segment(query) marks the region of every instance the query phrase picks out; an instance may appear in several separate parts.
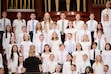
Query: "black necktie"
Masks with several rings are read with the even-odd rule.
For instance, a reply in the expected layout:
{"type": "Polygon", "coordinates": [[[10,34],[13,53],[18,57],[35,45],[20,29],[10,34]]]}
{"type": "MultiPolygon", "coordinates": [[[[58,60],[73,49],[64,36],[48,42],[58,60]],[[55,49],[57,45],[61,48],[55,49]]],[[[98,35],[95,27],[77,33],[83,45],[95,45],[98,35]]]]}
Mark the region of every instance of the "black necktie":
{"type": "Polygon", "coordinates": [[[94,51],[94,56],[93,54],[94,57],[94,61],[95,59],[95,48],[94,51]]]}

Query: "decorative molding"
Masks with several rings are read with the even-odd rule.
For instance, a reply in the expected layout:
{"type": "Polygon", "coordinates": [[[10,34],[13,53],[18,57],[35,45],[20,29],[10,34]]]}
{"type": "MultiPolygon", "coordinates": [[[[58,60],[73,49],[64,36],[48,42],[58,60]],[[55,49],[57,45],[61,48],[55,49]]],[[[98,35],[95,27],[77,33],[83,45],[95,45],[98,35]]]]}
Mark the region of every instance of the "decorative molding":
{"type": "Polygon", "coordinates": [[[35,9],[7,9],[7,12],[35,12],[35,9]]]}

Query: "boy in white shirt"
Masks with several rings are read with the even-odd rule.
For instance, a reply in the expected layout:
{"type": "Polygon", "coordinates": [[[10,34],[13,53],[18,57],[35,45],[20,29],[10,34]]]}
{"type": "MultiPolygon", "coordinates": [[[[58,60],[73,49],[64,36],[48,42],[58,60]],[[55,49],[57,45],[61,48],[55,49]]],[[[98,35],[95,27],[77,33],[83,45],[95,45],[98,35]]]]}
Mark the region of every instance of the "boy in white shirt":
{"type": "Polygon", "coordinates": [[[94,42],[94,37],[93,39],[94,35],[93,37],[94,33],[95,29],[96,31],[97,25],[98,24],[96,20],[94,20],[95,16],[94,17],[94,13],[91,13],[89,17],[91,19],[87,21],[86,24],[88,24],[88,29],[91,33],[92,42],[94,42]]]}
{"type": "Polygon", "coordinates": [[[61,33],[61,39],[64,44],[65,38],[65,33],[64,33],[66,29],[68,24],[68,20],[64,18],[66,18],[66,16],[64,12],[63,11],[60,15],[60,17],[61,19],[57,21],[57,27],[58,29],[61,33]]]}
{"type": "Polygon", "coordinates": [[[30,18],[32,19],[28,21],[27,24],[27,34],[28,32],[31,38],[31,42],[33,40],[32,37],[33,39],[33,34],[36,28],[35,28],[38,21],[38,20],[35,19],[36,17],[35,13],[31,13],[30,18]]]}

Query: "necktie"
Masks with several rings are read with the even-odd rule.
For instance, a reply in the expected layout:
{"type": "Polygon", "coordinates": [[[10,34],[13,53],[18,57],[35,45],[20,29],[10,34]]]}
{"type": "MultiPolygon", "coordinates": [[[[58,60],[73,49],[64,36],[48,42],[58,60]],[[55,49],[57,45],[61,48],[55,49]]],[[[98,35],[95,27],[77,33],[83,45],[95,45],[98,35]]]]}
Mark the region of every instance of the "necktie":
{"type": "Polygon", "coordinates": [[[68,49],[69,49],[69,53],[72,53],[72,47],[71,40],[69,40],[69,44],[68,49]]]}
{"type": "Polygon", "coordinates": [[[64,19],[62,22],[62,34],[64,34],[64,19]]]}
{"type": "Polygon", "coordinates": [[[94,57],[94,61],[95,59],[95,48],[94,51],[94,56],[93,54],[94,57]]]}
{"type": "Polygon", "coordinates": [[[6,21],[4,17],[4,33],[5,31],[5,24],[6,26],[5,21],[6,21]]]}
{"type": "Polygon", "coordinates": [[[101,50],[100,41],[99,39],[98,44],[98,49],[101,50]]]}
{"type": "Polygon", "coordinates": [[[41,54],[42,52],[42,41],[41,43],[41,54]]]}
{"type": "Polygon", "coordinates": [[[32,30],[34,33],[34,19],[32,22],[32,30]]]}
{"type": "Polygon", "coordinates": [[[90,31],[92,31],[92,21],[91,19],[90,27],[90,31]]]}

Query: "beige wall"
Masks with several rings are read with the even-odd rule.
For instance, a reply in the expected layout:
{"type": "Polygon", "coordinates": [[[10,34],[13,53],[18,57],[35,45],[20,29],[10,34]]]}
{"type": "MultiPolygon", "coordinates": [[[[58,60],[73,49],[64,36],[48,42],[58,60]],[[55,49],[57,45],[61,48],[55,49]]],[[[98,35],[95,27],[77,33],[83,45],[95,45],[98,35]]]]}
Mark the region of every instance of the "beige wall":
{"type": "Polygon", "coordinates": [[[1,17],[1,0],[0,1],[0,19],[1,17]]]}

